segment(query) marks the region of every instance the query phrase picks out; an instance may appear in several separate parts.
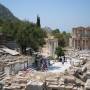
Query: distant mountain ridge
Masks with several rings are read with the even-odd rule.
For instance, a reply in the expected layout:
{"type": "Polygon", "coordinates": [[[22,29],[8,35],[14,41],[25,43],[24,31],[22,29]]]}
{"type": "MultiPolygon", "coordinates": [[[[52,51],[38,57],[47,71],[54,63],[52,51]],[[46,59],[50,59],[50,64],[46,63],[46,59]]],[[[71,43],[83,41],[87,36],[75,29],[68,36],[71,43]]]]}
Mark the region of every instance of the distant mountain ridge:
{"type": "Polygon", "coordinates": [[[5,5],[0,4],[0,19],[5,20],[9,20],[16,21],[20,19],[16,18],[10,10],[4,6],[5,5]]]}

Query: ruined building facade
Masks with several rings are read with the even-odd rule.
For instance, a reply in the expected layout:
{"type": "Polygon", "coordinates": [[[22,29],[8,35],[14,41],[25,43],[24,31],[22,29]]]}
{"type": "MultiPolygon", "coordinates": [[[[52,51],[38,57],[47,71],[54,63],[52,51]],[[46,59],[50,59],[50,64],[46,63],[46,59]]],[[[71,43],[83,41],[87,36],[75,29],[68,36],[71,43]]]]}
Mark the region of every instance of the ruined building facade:
{"type": "Polygon", "coordinates": [[[47,36],[49,37],[45,39],[46,43],[42,49],[40,50],[41,54],[47,57],[51,56],[51,57],[55,58],[56,57],[55,52],[55,51],[58,46],[58,39],[54,38],[54,36],[47,36]]]}
{"type": "Polygon", "coordinates": [[[76,27],[78,28],[73,28],[72,31],[72,37],[70,39],[70,46],[71,46],[75,49],[85,50],[84,49],[90,50],[90,27],[85,27],[87,28],[81,27],[76,27]]]}

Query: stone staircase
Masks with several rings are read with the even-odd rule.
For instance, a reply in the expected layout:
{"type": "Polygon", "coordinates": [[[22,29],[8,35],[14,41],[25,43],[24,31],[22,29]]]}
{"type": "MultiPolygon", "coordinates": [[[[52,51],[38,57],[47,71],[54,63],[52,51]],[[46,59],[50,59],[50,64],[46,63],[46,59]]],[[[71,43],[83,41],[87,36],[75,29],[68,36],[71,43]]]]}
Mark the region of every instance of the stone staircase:
{"type": "Polygon", "coordinates": [[[1,73],[0,74],[0,82],[3,78],[4,80],[4,77],[7,75],[3,72],[1,73]]]}

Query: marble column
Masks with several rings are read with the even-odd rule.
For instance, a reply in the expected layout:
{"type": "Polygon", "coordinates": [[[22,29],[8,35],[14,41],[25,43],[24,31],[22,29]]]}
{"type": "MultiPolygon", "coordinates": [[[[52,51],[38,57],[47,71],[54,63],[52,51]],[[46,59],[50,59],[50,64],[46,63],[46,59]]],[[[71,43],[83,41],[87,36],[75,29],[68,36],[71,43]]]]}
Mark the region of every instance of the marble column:
{"type": "Polygon", "coordinates": [[[73,41],[73,46],[75,50],[75,38],[73,41]]]}
{"type": "Polygon", "coordinates": [[[85,49],[87,49],[87,40],[85,40],[85,49]]]}

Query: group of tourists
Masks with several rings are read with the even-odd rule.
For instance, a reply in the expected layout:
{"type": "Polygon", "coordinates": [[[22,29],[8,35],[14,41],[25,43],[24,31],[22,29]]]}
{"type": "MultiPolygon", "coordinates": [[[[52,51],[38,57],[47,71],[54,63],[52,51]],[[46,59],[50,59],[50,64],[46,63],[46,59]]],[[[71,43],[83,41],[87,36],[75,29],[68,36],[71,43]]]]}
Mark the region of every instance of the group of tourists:
{"type": "Polygon", "coordinates": [[[59,62],[62,62],[63,65],[66,61],[66,60],[65,56],[61,56],[59,59],[59,62]]]}
{"type": "Polygon", "coordinates": [[[41,56],[37,58],[35,58],[35,62],[34,65],[35,63],[35,68],[38,70],[43,70],[41,71],[48,70],[48,68],[50,65],[50,60],[49,59],[42,56],[41,56]]]}
{"type": "Polygon", "coordinates": [[[48,70],[48,68],[50,65],[50,61],[46,58],[42,58],[40,63],[41,65],[41,70],[48,70]]]}
{"type": "MultiPolygon", "coordinates": [[[[40,70],[43,71],[48,70],[48,68],[50,65],[50,60],[49,59],[44,57],[45,56],[36,56],[34,64],[36,70],[40,70]]],[[[60,57],[59,58],[59,62],[62,62],[63,65],[66,61],[66,59],[65,55],[60,57]]]]}

